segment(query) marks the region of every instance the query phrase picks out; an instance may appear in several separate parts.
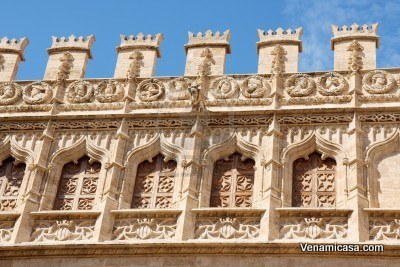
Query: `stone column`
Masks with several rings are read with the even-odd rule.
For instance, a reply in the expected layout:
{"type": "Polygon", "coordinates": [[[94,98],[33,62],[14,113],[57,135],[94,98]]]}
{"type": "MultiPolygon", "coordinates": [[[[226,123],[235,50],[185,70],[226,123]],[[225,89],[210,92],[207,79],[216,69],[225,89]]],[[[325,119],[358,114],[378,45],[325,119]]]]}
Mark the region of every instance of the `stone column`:
{"type": "Polygon", "coordinates": [[[107,170],[107,176],[105,180],[106,182],[104,188],[103,196],[99,204],[99,210],[102,212],[96,222],[95,240],[99,242],[111,240],[114,221],[114,218],[109,211],[118,209],[118,199],[119,201],[118,185],[123,167],[124,154],[128,138],[129,140],[127,121],[123,119],[115,137],[115,144],[109,166],[105,166],[107,170]]]}
{"type": "Polygon", "coordinates": [[[12,39],[11,40],[4,36],[0,41],[0,82],[5,82],[15,80],[19,66],[20,61],[26,61],[23,55],[25,47],[27,46],[29,42],[27,38],[21,38],[20,40],[12,39]]]}
{"type": "Polygon", "coordinates": [[[376,49],[379,48],[379,36],[377,35],[378,23],[374,23],[376,24],[368,25],[365,24],[361,26],[354,24],[349,27],[345,25],[343,27],[339,27],[335,25],[332,25],[332,29],[333,37],[331,40],[331,48],[334,52],[334,70],[337,71],[348,70],[348,60],[352,52],[349,47],[353,41],[357,41],[363,48],[363,50],[361,54],[363,62],[362,69],[376,69],[376,49]]]}
{"type": "Polygon", "coordinates": [[[209,29],[204,35],[200,32],[196,35],[190,32],[189,33],[189,42],[185,45],[185,49],[187,56],[184,76],[196,76],[199,72],[199,68],[201,68],[204,57],[208,54],[212,54],[212,64],[210,64],[210,75],[223,75],[225,71],[226,54],[230,54],[230,45],[229,43],[230,33],[229,29],[222,34],[219,32],[213,33],[209,29]],[[209,51],[212,53],[206,53],[203,51],[209,51]]]}
{"type": "Polygon", "coordinates": [[[266,32],[262,30],[258,30],[259,40],[257,43],[257,51],[259,55],[258,70],[258,74],[285,73],[283,72],[292,73],[298,72],[299,52],[302,52],[302,42],[300,38],[302,34],[302,29],[301,27],[294,30],[289,29],[285,31],[281,27],[274,31],[270,29],[266,32]]]}
{"type": "Polygon", "coordinates": [[[176,235],[178,240],[187,240],[194,237],[195,219],[194,215],[190,210],[198,207],[198,190],[197,186],[199,177],[199,172],[201,168],[200,164],[202,149],[203,131],[203,127],[201,124],[201,118],[198,116],[195,124],[192,129],[190,137],[191,137],[185,145],[185,153],[187,157],[186,161],[182,163],[183,171],[182,180],[182,193],[177,207],[182,210],[182,212],[178,220],[177,233],[176,235]]]}
{"type": "Polygon", "coordinates": [[[358,242],[366,241],[369,238],[368,219],[363,209],[368,207],[368,203],[366,183],[364,180],[364,175],[363,147],[362,142],[364,133],[362,130],[361,123],[357,115],[357,111],[354,114],[353,120],[350,124],[349,131],[348,130],[350,147],[348,152],[350,153],[347,166],[347,208],[353,209],[353,211],[349,218],[348,227],[348,235],[349,241],[358,242]]]}
{"type": "Polygon", "coordinates": [[[40,188],[42,180],[48,170],[46,166],[47,161],[50,154],[51,145],[54,139],[54,130],[49,121],[47,127],[38,141],[37,150],[35,150],[35,157],[33,165],[27,166],[27,170],[29,173],[29,177],[20,190],[22,194],[22,200],[19,205],[21,214],[16,222],[14,231],[11,242],[13,243],[17,243],[29,241],[32,227],[34,222],[30,215],[30,212],[38,211],[41,199],[40,188]]]}
{"type": "Polygon", "coordinates": [[[280,138],[282,134],[280,131],[280,126],[275,115],[274,115],[273,119],[269,126],[267,134],[267,144],[264,150],[269,152],[264,154],[267,156],[262,164],[263,168],[263,178],[262,199],[260,208],[266,207],[266,211],[261,220],[261,235],[268,240],[279,239],[279,214],[274,210],[281,207],[280,190],[280,171],[281,165],[279,156],[280,152],[280,138]]]}
{"type": "Polygon", "coordinates": [[[53,42],[51,47],[47,49],[49,57],[44,76],[44,80],[57,80],[54,98],[55,103],[62,103],[66,84],[64,83],[68,79],[80,79],[84,77],[86,71],[88,60],[92,58],[91,50],[90,50],[95,40],[94,36],[91,35],[85,38],[81,36],[77,37],[72,35],[68,38],[64,37],[58,38],[53,36],[53,42]]]}

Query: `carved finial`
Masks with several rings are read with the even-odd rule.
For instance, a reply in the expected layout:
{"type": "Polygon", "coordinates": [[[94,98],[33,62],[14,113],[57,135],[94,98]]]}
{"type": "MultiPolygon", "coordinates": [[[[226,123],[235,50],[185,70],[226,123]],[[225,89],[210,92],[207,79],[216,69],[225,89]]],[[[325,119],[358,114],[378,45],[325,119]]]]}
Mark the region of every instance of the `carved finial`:
{"type": "Polygon", "coordinates": [[[202,77],[207,77],[211,75],[211,65],[216,63],[214,62],[212,51],[208,48],[206,48],[202,51],[201,56],[203,58],[204,58],[200,64],[199,63],[198,72],[198,76],[204,78],[202,77]]]}
{"type": "Polygon", "coordinates": [[[348,68],[351,73],[356,73],[363,68],[363,65],[362,52],[364,49],[362,45],[358,42],[356,40],[352,40],[354,41],[348,46],[347,51],[350,51],[350,55],[348,61],[348,68]]]}
{"type": "Polygon", "coordinates": [[[69,77],[70,71],[72,68],[74,59],[71,53],[67,51],[66,53],[65,51],[59,61],[61,62],[61,63],[58,70],[56,79],[57,81],[57,83],[64,83],[66,79],[70,78],[69,77]]]}
{"type": "Polygon", "coordinates": [[[129,82],[136,79],[136,78],[140,76],[140,70],[143,63],[144,56],[143,55],[140,51],[136,50],[134,50],[132,54],[129,57],[129,59],[133,60],[131,62],[128,70],[126,76],[127,81],[129,82]]]}
{"type": "Polygon", "coordinates": [[[280,45],[278,45],[280,44],[276,45],[271,53],[274,57],[272,61],[272,64],[271,69],[273,74],[275,75],[279,75],[285,72],[285,56],[287,53],[285,49],[280,45]]]}
{"type": "Polygon", "coordinates": [[[0,54],[0,71],[4,70],[5,66],[4,67],[5,61],[5,60],[4,56],[0,54]]]}

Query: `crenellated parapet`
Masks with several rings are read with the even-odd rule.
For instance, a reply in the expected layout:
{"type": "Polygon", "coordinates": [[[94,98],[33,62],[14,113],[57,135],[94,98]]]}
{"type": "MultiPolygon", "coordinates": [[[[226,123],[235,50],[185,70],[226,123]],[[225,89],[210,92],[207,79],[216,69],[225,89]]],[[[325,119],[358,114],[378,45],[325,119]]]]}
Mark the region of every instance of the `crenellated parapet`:
{"type": "Polygon", "coordinates": [[[230,30],[227,30],[222,34],[218,31],[214,33],[210,30],[208,30],[203,34],[200,32],[196,34],[189,32],[189,42],[185,45],[185,49],[187,56],[184,76],[194,76],[198,75],[199,71],[199,67],[204,60],[204,50],[207,49],[210,51],[213,56],[213,61],[211,67],[210,75],[223,75],[225,71],[226,54],[230,54],[230,46],[229,42],[230,36],[230,30]]]}
{"type": "Polygon", "coordinates": [[[71,67],[68,74],[65,76],[69,79],[76,79],[83,78],[85,74],[88,60],[92,58],[91,49],[92,46],[95,41],[95,37],[92,35],[88,36],[85,38],[81,36],[76,37],[72,34],[69,38],[65,37],[58,38],[53,36],[53,41],[51,47],[47,49],[49,57],[44,77],[45,80],[56,80],[60,72],[60,69],[64,68],[63,63],[66,57],[66,53],[69,54],[70,64],[71,67]]]}
{"type": "Polygon", "coordinates": [[[14,38],[15,39],[10,39],[6,37],[0,38],[0,81],[7,81],[14,80],[16,76],[18,69],[20,61],[25,61],[24,55],[24,51],[26,47],[29,43],[28,39],[24,37],[18,40],[14,38]]]}
{"type": "Polygon", "coordinates": [[[257,51],[259,55],[258,69],[258,73],[262,74],[273,73],[276,66],[277,61],[281,61],[284,67],[281,71],[290,73],[297,72],[298,70],[299,53],[302,52],[302,42],[300,39],[303,32],[301,27],[294,30],[290,29],[285,30],[280,28],[274,31],[270,29],[269,31],[258,30],[259,42],[257,42],[257,51]]]}
{"type": "Polygon", "coordinates": [[[159,48],[163,39],[163,35],[160,33],[153,35],[145,35],[141,33],[135,36],[133,35],[128,36],[121,34],[121,44],[116,48],[118,55],[114,77],[115,78],[128,78],[132,76],[132,69],[135,68],[137,72],[137,77],[150,77],[154,76],[156,63],[157,58],[161,58],[161,53],[159,48]]]}
{"type": "Polygon", "coordinates": [[[334,71],[348,70],[348,60],[351,55],[352,57],[352,46],[354,46],[353,42],[356,41],[362,49],[364,51],[360,54],[363,64],[363,69],[376,69],[376,49],[379,48],[379,36],[377,35],[377,31],[379,24],[377,23],[369,25],[365,24],[361,26],[355,23],[350,26],[345,25],[341,27],[334,25],[332,27],[333,38],[331,38],[331,48],[334,52],[334,71]]]}

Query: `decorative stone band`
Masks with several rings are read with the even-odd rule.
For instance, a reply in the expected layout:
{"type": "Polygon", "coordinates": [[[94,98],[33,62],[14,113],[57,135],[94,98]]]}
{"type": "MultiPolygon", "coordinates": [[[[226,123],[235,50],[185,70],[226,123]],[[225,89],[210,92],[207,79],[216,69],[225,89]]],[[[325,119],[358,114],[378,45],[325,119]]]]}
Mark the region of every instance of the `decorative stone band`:
{"type": "Polygon", "coordinates": [[[163,35],[164,34],[160,33],[153,35],[149,34],[145,36],[143,33],[140,33],[136,36],[132,35],[128,36],[120,34],[121,40],[121,42],[120,46],[116,47],[117,52],[123,51],[125,50],[144,49],[142,48],[152,49],[156,50],[157,57],[161,59],[161,53],[159,49],[160,45],[163,40],[163,35]]]}
{"type": "Polygon", "coordinates": [[[301,37],[303,32],[302,27],[301,27],[294,30],[290,29],[284,30],[281,28],[279,28],[275,31],[271,30],[271,29],[266,32],[263,30],[258,29],[259,41],[258,43],[257,41],[257,52],[263,46],[271,44],[285,44],[283,43],[297,44],[299,48],[299,52],[302,52],[302,42],[299,37],[301,37]]]}
{"type": "Polygon", "coordinates": [[[55,52],[64,51],[85,51],[87,52],[90,59],[92,58],[91,50],[90,52],[91,47],[95,41],[95,39],[94,35],[90,35],[85,38],[81,36],[77,37],[73,36],[72,34],[69,38],[64,37],[58,38],[54,36],[52,37],[53,41],[52,45],[51,47],[47,49],[48,54],[51,54],[55,52]]]}
{"type": "Polygon", "coordinates": [[[24,51],[26,47],[29,43],[28,39],[24,37],[18,40],[14,38],[15,39],[9,39],[6,37],[4,37],[0,39],[0,53],[5,53],[3,52],[10,53],[17,53],[20,57],[20,58],[23,62],[25,59],[23,55],[24,51]]]}
{"type": "Polygon", "coordinates": [[[400,238],[400,209],[390,208],[365,208],[364,211],[368,214],[369,224],[369,239],[372,241],[398,241],[400,238]]]}
{"type": "Polygon", "coordinates": [[[205,46],[210,47],[221,46],[226,47],[226,53],[230,54],[231,52],[229,41],[230,37],[230,30],[227,30],[222,34],[218,31],[214,33],[211,30],[207,30],[204,35],[200,32],[196,34],[196,35],[191,32],[187,33],[189,34],[189,41],[184,47],[187,54],[188,49],[192,47],[200,47],[205,46]]]}
{"type": "Polygon", "coordinates": [[[12,235],[14,231],[14,226],[16,221],[20,215],[19,213],[15,212],[4,212],[4,211],[0,213],[0,244],[5,244],[10,242],[11,240],[12,235]]]}
{"type": "Polygon", "coordinates": [[[339,41],[348,40],[363,39],[376,40],[376,48],[379,48],[379,36],[377,35],[377,31],[379,24],[380,23],[377,23],[370,25],[365,24],[361,26],[357,25],[359,24],[354,23],[353,25],[349,26],[345,25],[341,27],[335,26],[337,25],[332,25],[332,32],[334,36],[331,40],[331,49],[334,50],[334,43],[339,41]]]}

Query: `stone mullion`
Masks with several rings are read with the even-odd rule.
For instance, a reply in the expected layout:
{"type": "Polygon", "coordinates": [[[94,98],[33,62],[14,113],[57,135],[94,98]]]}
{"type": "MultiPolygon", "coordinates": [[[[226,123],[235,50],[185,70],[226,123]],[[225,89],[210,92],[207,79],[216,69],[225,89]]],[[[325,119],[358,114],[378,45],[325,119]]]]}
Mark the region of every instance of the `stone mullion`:
{"type": "Polygon", "coordinates": [[[103,166],[106,168],[105,181],[101,199],[99,201],[98,208],[101,212],[96,222],[94,241],[102,241],[111,240],[114,222],[114,218],[110,211],[118,209],[119,197],[118,188],[118,184],[123,168],[123,164],[125,149],[129,138],[128,131],[128,127],[125,119],[123,119],[115,137],[116,141],[115,142],[114,152],[111,156],[110,162],[107,166],[103,166]]]}
{"type": "Polygon", "coordinates": [[[269,127],[267,135],[267,144],[264,148],[263,154],[267,156],[262,163],[263,169],[263,177],[264,185],[262,189],[262,196],[260,208],[266,208],[266,211],[261,219],[260,237],[263,239],[272,240],[279,238],[279,223],[278,218],[279,214],[274,209],[281,207],[281,203],[280,194],[283,194],[279,190],[279,179],[284,179],[279,176],[281,167],[280,158],[280,142],[281,136],[280,127],[275,116],[274,117],[269,127]]]}
{"type": "Polygon", "coordinates": [[[349,134],[349,143],[352,146],[349,148],[350,154],[347,164],[347,208],[353,209],[353,211],[349,218],[348,227],[348,239],[355,242],[368,240],[369,232],[369,228],[365,213],[363,209],[368,207],[368,200],[366,196],[366,189],[363,179],[363,171],[364,167],[362,139],[364,134],[361,127],[361,123],[358,118],[356,111],[354,114],[353,120],[350,125],[349,134]]]}
{"type": "Polygon", "coordinates": [[[34,221],[30,214],[32,212],[38,211],[40,205],[41,195],[39,191],[41,183],[48,170],[46,166],[48,158],[50,155],[51,146],[54,139],[54,129],[49,121],[47,126],[39,140],[41,141],[35,153],[36,158],[32,166],[27,166],[27,170],[29,173],[27,183],[23,192],[22,199],[20,203],[20,208],[21,214],[15,223],[13,235],[11,239],[11,243],[17,243],[29,241],[32,228],[34,221]]]}
{"type": "Polygon", "coordinates": [[[203,129],[199,117],[197,117],[196,122],[192,129],[190,137],[191,137],[185,145],[185,150],[192,154],[188,154],[189,158],[181,164],[183,170],[181,179],[183,179],[181,190],[182,194],[179,200],[178,206],[182,211],[177,223],[176,238],[179,240],[187,240],[194,237],[195,223],[195,218],[191,210],[198,207],[199,200],[198,195],[197,180],[203,177],[199,177],[201,153],[202,153],[203,129]]]}

